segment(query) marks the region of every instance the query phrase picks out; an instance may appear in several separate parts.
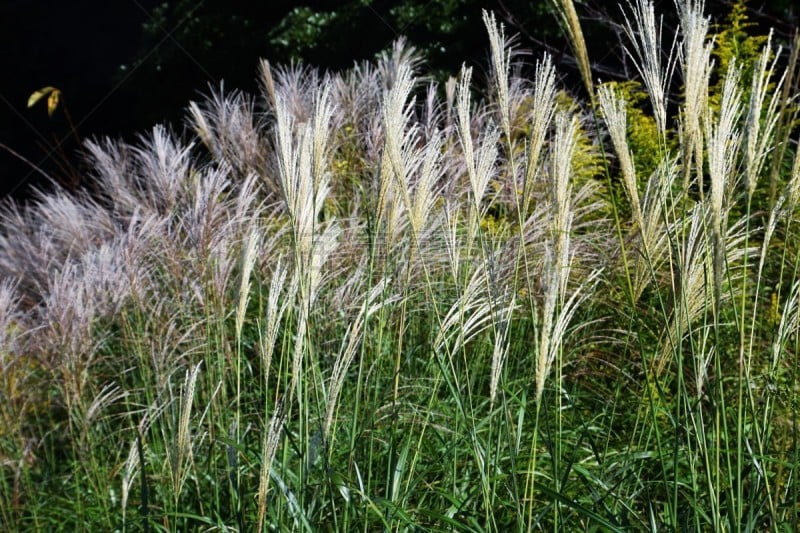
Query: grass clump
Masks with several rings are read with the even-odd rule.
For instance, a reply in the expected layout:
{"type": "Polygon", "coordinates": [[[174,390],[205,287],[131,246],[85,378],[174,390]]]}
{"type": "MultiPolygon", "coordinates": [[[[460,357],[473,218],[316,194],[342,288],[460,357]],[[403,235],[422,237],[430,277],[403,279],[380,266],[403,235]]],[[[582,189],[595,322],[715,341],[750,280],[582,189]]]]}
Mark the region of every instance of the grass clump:
{"type": "Polygon", "coordinates": [[[595,85],[571,1],[561,7],[592,98],[586,104],[560,93],[551,57],[538,59],[531,79],[522,77],[502,26],[486,13],[492,64],[487,99],[475,100],[471,68],[466,67],[440,93],[420,81],[418,56],[401,42],[375,62],[338,75],[261,63],[261,95],[219,92],[189,106],[187,123],[195,133],[186,140],[159,126],[134,145],[109,140],[86,143],[94,188],[91,193],[42,195],[28,206],[4,206],[0,234],[0,528],[94,530],[286,529],[391,530],[782,530],[796,526],[798,251],[795,216],[800,195],[800,156],[788,136],[791,106],[781,104],[787,81],[769,41],[746,70],[735,56],[723,73],[711,60],[714,44],[700,2],[679,3],[682,27],[665,62],[653,4],[641,0],[624,8],[626,30],[641,79],[595,85]],[[678,96],[670,94],[674,75],[684,84],[678,96]]]}

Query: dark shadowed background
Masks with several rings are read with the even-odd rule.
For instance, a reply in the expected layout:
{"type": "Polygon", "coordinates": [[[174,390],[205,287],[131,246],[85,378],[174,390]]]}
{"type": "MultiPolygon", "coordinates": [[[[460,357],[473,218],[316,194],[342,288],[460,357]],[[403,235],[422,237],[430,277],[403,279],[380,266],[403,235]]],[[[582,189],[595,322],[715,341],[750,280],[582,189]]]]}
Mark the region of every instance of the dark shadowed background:
{"type": "MultiPolygon", "coordinates": [[[[256,90],[255,76],[258,58],[267,58],[273,63],[300,61],[330,69],[348,68],[357,60],[370,59],[403,34],[424,53],[429,68],[440,78],[456,73],[463,61],[481,68],[486,65],[487,42],[481,20],[481,8],[491,9],[509,27],[508,34],[519,33],[518,45],[538,57],[546,49],[554,55],[569,85],[572,61],[547,0],[334,0],[313,2],[222,0],[77,0],[61,1],[0,0],[0,42],[3,52],[0,68],[0,195],[25,198],[34,187],[44,187],[45,174],[67,186],[77,186],[82,162],[76,155],[81,139],[106,135],[130,139],[159,122],[171,122],[177,129],[187,103],[224,79],[226,89],[256,90]],[[30,93],[47,85],[59,88],[63,99],[51,118],[44,101],[29,109],[26,105],[30,93]]],[[[624,74],[619,31],[610,21],[619,19],[618,3],[595,0],[578,3],[596,73],[607,78],[624,74]]],[[[778,38],[788,41],[798,11],[791,0],[748,1],[749,14],[756,32],[775,27],[778,38]]],[[[723,21],[731,1],[707,1],[707,11],[715,21],[723,21]]],[[[659,1],[667,29],[675,25],[673,1],[659,1]]]]}

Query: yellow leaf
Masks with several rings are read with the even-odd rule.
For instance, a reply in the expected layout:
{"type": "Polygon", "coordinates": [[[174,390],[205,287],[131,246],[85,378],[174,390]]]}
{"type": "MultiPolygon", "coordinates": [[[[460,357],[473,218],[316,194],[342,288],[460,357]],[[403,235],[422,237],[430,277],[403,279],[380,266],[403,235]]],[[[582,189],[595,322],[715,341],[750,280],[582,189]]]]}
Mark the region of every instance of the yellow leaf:
{"type": "Polygon", "coordinates": [[[27,107],[31,107],[36,104],[39,100],[57,90],[51,86],[47,86],[32,93],[28,100],[27,107]]]}
{"type": "Polygon", "coordinates": [[[60,90],[54,89],[50,94],[48,98],[48,116],[52,116],[58,105],[60,98],[60,90]]]}

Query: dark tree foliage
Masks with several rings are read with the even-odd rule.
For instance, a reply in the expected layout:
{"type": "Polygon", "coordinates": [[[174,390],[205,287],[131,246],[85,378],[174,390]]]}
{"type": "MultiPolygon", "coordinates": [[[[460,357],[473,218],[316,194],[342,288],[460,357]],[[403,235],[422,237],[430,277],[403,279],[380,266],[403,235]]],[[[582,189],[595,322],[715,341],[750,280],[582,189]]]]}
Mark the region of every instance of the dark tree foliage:
{"type": "Polygon", "coordinates": [[[501,2],[480,2],[473,0],[445,0],[433,2],[426,0],[349,0],[305,2],[300,5],[290,1],[262,2],[207,0],[201,3],[190,0],[178,0],[163,4],[154,10],[152,21],[144,26],[140,60],[128,68],[139,68],[142,86],[162,86],[160,98],[169,100],[169,105],[152,106],[153,102],[141,100],[141,114],[155,120],[168,116],[173,118],[182,105],[208,83],[224,79],[226,87],[253,90],[256,62],[262,57],[276,64],[285,64],[293,61],[335,70],[351,67],[355,61],[370,59],[405,35],[427,60],[427,67],[441,76],[458,71],[462,62],[482,61],[487,49],[485,34],[481,19],[481,9],[487,9],[515,15],[520,25],[535,29],[536,36],[544,42],[554,42],[559,33],[545,1],[506,0],[501,2]],[[172,41],[150,53],[164,37],[172,41]]]}
{"type": "MultiPolygon", "coordinates": [[[[551,52],[568,87],[580,87],[571,55],[548,0],[311,0],[307,1],[193,0],[142,0],[125,12],[91,0],[83,0],[58,9],[35,3],[14,1],[0,4],[0,20],[6,24],[3,34],[21,48],[17,69],[7,70],[9,78],[22,82],[3,95],[11,109],[1,140],[53,173],[61,173],[58,152],[47,144],[60,144],[71,154],[78,144],[58,113],[52,120],[23,108],[27,95],[45,85],[60,86],[82,136],[131,134],[161,122],[179,123],[188,101],[208,92],[209,85],[254,92],[257,61],[263,57],[276,65],[293,61],[337,71],[374,56],[403,35],[426,57],[426,70],[441,80],[457,73],[463,62],[486,71],[488,43],[480,14],[483,9],[492,10],[506,26],[508,36],[517,34],[517,49],[528,52],[531,63],[544,52],[551,52]],[[41,133],[50,128],[56,141],[40,134],[14,137],[24,129],[19,116],[41,133]],[[79,28],[105,29],[104,37],[86,43],[89,33],[79,28]],[[35,141],[45,146],[30,147],[35,141]]],[[[597,0],[577,2],[595,74],[609,80],[635,75],[622,53],[622,30],[609,21],[619,20],[619,3],[597,0]]],[[[765,33],[774,26],[778,38],[788,42],[798,12],[792,0],[751,0],[747,5],[753,33],[765,33]]],[[[0,156],[3,167],[34,182],[35,172],[4,151],[0,156]]],[[[666,35],[677,26],[673,0],[656,0],[657,9],[663,14],[666,35]]],[[[723,22],[733,0],[708,0],[705,8],[715,21],[723,22]]],[[[3,189],[14,188],[10,174],[3,189]]]]}
{"type": "MultiPolygon", "coordinates": [[[[347,67],[356,59],[368,58],[387,45],[387,41],[405,35],[424,51],[432,64],[446,66],[474,57],[476,51],[485,49],[480,38],[483,31],[479,13],[484,9],[496,12],[532,48],[553,47],[552,39],[560,34],[553,19],[550,0],[370,0],[339,0],[302,2],[280,1],[265,3],[177,0],[164,3],[154,10],[152,21],[144,26],[143,48],[148,49],[171,30],[175,40],[184,46],[183,54],[195,52],[214,62],[215,53],[208,54],[215,46],[224,45],[227,54],[237,52],[251,55],[257,51],[268,54],[278,63],[296,59],[333,68],[347,67]]],[[[763,27],[775,27],[779,33],[791,33],[796,15],[792,0],[773,0],[766,2],[748,2],[748,15],[763,27]]],[[[602,42],[601,26],[606,34],[618,17],[620,3],[589,0],[577,3],[583,20],[598,27],[587,32],[597,42],[602,42]]],[[[706,10],[714,20],[721,20],[731,9],[733,0],[713,0],[706,3],[706,10]]],[[[675,24],[673,0],[656,0],[656,6],[665,16],[668,24],[675,24]]]]}
{"type": "MultiPolygon", "coordinates": [[[[553,55],[564,74],[569,76],[574,65],[548,0],[339,0],[251,2],[244,0],[175,0],[160,5],[144,28],[141,53],[143,86],[160,86],[159,98],[165,105],[157,104],[145,96],[140,103],[140,115],[154,121],[165,117],[175,118],[181,107],[208,83],[224,79],[227,87],[253,90],[255,66],[260,57],[275,63],[295,61],[335,70],[350,67],[356,61],[371,58],[403,35],[425,55],[428,69],[441,78],[457,73],[463,61],[481,68],[486,65],[487,43],[481,17],[482,9],[494,11],[507,26],[509,35],[518,34],[517,46],[536,58],[546,51],[553,55]],[[172,41],[151,56],[147,52],[165,37],[172,41]]],[[[609,21],[619,19],[619,3],[588,0],[578,4],[596,73],[606,77],[626,77],[631,73],[621,49],[623,38],[621,29],[609,21]]],[[[775,27],[779,35],[788,39],[796,9],[791,0],[750,2],[749,15],[756,24],[753,30],[767,32],[769,27],[775,27]]],[[[667,32],[677,26],[673,0],[656,1],[660,12],[664,13],[667,32]]],[[[723,21],[732,1],[707,1],[707,11],[715,21],[723,21]]],[[[145,89],[143,95],[153,94],[145,89]]]]}

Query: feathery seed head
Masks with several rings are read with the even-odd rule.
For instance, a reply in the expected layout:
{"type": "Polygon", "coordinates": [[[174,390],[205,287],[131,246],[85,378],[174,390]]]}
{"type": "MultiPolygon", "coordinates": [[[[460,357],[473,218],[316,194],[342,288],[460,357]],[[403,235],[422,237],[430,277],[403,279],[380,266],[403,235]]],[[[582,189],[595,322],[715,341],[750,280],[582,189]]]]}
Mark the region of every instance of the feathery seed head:
{"type": "Polygon", "coordinates": [[[787,70],[784,71],[777,85],[772,91],[772,96],[767,104],[766,98],[770,88],[770,82],[781,54],[773,52],[772,45],[772,32],[770,32],[767,42],[756,62],[753,71],[750,96],[747,110],[745,148],[745,183],[749,198],[752,198],[767,155],[772,151],[773,136],[780,116],[777,110],[780,104],[781,88],[786,79],[787,70]],[[774,53],[774,58],[770,63],[770,56],[774,53]]]}
{"type": "Polygon", "coordinates": [[[677,35],[671,46],[666,67],[662,66],[662,48],[661,44],[662,32],[661,19],[657,26],[654,6],[652,0],[635,0],[634,4],[629,0],[627,4],[632,13],[631,18],[623,10],[623,15],[625,19],[624,30],[633,47],[632,51],[625,46],[626,53],[631,57],[645,84],[652,105],[658,131],[663,138],[666,133],[667,127],[666,90],[669,86],[674,66],[674,53],[677,41],[677,35]]]}
{"type": "Polygon", "coordinates": [[[511,138],[509,115],[509,88],[508,75],[510,68],[511,51],[507,47],[503,24],[497,24],[494,14],[483,10],[482,17],[489,36],[494,77],[503,130],[507,137],[511,138]]]}
{"type": "Polygon", "coordinates": [[[594,98],[594,87],[588,53],[579,18],[572,0],[553,0],[561,20],[562,25],[566,31],[577,60],[580,73],[588,94],[590,98],[594,98]]]}
{"type": "Polygon", "coordinates": [[[734,178],[735,163],[740,143],[741,134],[737,128],[737,124],[741,108],[741,91],[739,87],[740,71],[732,61],[725,79],[718,120],[713,120],[707,114],[706,125],[708,152],[708,165],[711,184],[711,208],[714,219],[715,231],[722,233],[722,224],[726,214],[723,210],[723,196],[734,178]]]}
{"type": "Polygon", "coordinates": [[[618,157],[622,173],[624,187],[632,207],[636,223],[640,228],[643,224],[643,217],[639,200],[638,188],[633,158],[627,143],[627,113],[625,100],[619,96],[611,85],[605,84],[598,87],[598,100],[609,131],[610,136],[618,157]]]}

